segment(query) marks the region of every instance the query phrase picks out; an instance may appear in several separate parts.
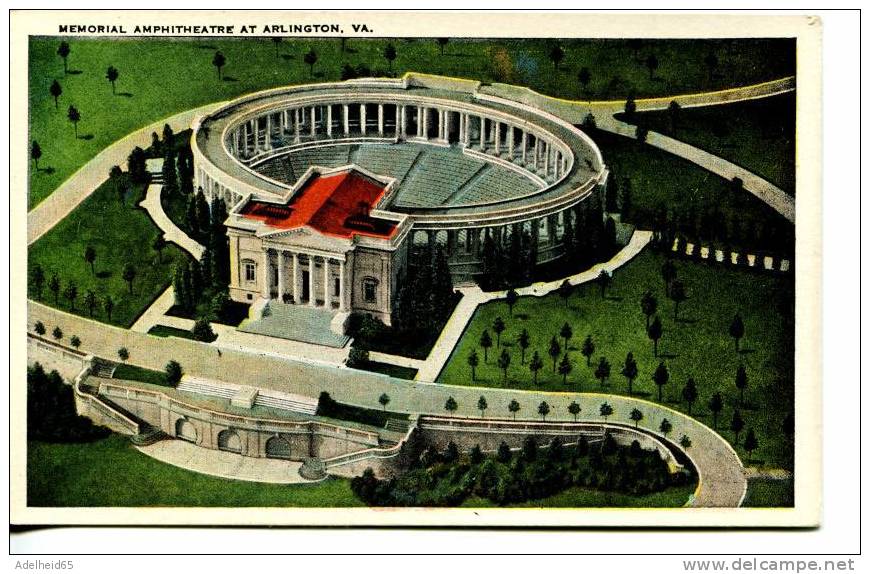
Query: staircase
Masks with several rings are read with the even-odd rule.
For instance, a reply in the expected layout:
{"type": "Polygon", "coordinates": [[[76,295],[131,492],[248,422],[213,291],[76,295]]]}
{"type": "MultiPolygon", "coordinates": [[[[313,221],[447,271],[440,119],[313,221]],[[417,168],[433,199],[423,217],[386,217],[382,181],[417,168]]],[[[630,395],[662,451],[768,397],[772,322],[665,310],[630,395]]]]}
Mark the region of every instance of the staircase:
{"type": "Polygon", "coordinates": [[[406,434],[409,429],[411,424],[409,420],[405,419],[401,419],[389,418],[386,423],[384,430],[391,431],[406,434]]]}
{"type": "Polygon", "coordinates": [[[91,374],[96,377],[110,379],[113,377],[117,364],[104,359],[96,358],[94,360],[91,374]]]}
{"type": "Polygon", "coordinates": [[[260,406],[280,409],[303,414],[312,415],[316,413],[318,403],[317,399],[265,390],[261,390],[254,402],[254,406],[260,406]]]}
{"type": "Polygon", "coordinates": [[[133,444],[137,446],[147,446],[168,438],[170,437],[161,430],[146,423],[142,423],[140,426],[140,430],[139,434],[133,435],[130,439],[133,444]]]}
{"type": "Polygon", "coordinates": [[[236,388],[219,385],[202,380],[191,378],[187,378],[178,384],[177,389],[182,391],[223,398],[230,399],[235,395],[238,389],[236,388]]]}

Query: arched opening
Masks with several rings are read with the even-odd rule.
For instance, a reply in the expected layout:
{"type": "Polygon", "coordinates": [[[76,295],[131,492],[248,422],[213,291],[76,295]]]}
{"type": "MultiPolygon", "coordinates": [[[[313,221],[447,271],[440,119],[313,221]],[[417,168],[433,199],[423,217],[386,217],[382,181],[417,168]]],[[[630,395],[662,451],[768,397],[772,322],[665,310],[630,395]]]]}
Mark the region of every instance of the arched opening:
{"type": "Polygon", "coordinates": [[[181,418],[176,422],[175,429],[176,438],[193,443],[197,443],[197,432],[195,426],[188,419],[181,418]]]}
{"type": "Polygon", "coordinates": [[[241,454],[241,440],[238,434],[231,429],[222,430],[218,435],[218,446],[219,450],[237,453],[241,454]]]}
{"type": "Polygon", "coordinates": [[[275,436],[268,439],[265,446],[266,455],[268,458],[291,459],[291,446],[288,440],[279,436],[275,436]]]}

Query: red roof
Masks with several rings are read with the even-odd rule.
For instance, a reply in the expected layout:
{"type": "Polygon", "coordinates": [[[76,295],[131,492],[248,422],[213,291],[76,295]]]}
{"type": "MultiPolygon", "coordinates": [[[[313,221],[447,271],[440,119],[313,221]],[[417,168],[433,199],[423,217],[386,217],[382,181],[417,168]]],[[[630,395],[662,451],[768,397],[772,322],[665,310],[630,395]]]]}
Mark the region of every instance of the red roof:
{"type": "Polygon", "coordinates": [[[361,235],[384,238],[390,238],[396,231],[396,225],[392,222],[370,216],[370,211],[385,193],[385,185],[354,170],[324,176],[314,175],[297,191],[286,205],[282,205],[250,200],[240,211],[240,216],[264,222],[268,226],[280,229],[290,229],[307,226],[324,234],[345,238],[361,235]]]}

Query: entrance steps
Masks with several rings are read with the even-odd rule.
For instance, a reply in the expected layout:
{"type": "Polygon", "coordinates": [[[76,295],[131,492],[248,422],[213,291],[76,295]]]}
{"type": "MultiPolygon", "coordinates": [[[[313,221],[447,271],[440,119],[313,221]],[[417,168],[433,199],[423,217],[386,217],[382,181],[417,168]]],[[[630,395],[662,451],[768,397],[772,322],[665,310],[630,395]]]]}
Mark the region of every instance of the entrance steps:
{"type": "Polygon", "coordinates": [[[317,411],[318,399],[274,390],[261,389],[224,382],[186,376],[177,386],[177,390],[230,400],[233,405],[245,408],[257,406],[279,409],[301,414],[314,415],[317,411]]]}

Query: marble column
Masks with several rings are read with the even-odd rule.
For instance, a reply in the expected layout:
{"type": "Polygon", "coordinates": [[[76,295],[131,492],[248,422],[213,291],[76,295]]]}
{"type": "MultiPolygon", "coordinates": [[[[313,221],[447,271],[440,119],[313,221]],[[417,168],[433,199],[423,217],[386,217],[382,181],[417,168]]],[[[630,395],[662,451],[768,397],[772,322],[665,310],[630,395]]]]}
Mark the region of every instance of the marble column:
{"type": "Polygon", "coordinates": [[[300,140],[300,109],[298,108],[294,110],[294,140],[297,144],[300,140]]]}
{"type": "Polygon", "coordinates": [[[527,161],[527,141],[528,139],[527,132],[524,130],[521,135],[521,146],[522,150],[521,155],[523,164],[526,165],[527,161]]]}
{"type": "Polygon", "coordinates": [[[508,145],[508,158],[512,161],[514,157],[514,149],[515,145],[514,140],[514,127],[509,125],[507,129],[508,129],[507,135],[508,145]]]}
{"type": "Polygon", "coordinates": [[[324,308],[330,308],[331,295],[330,284],[330,259],[325,257],[323,259],[323,281],[324,303],[324,308]]]}
{"type": "Polygon", "coordinates": [[[342,104],[343,114],[343,131],[345,136],[347,136],[350,130],[349,125],[349,108],[348,104],[342,104]]]}
{"type": "Polygon", "coordinates": [[[331,104],[327,106],[327,136],[332,138],[332,125],[333,119],[332,106],[331,104]]]}
{"type": "Polygon", "coordinates": [[[292,255],[292,293],[294,304],[300,304],[301,294],[299,287],[299,260],[298,253],[294,252],[292,255]]]}
{"type": "Polygon", "coordinates": [[[271,141],[272,121],[272,113],[266,115],[266,124],[264,136],[264,149],[268,151],[272,149],[271,141]]]}
{"type": "Polygon", "coordinates": [[[384,108],[383,104],[378,104],[378,133],[379,137],[384,137],[384,108]]]}
{"type": "Polygon", "coordinates": [[[339,310],[344,312],[347,308],[347,304],[345,298],[345,283],[346,279],[345,274],[346,273],[345,266],[345,261],[341,260],[339,262],[339,310]]]}
{"type": "Polygon", "coordinates": [[[480,121],[480,150],[484,152],[486,145],[486,119],[481,115],[479,119],[480,121]]]}
{"type": "Polygon", "coordinates": [[[494,154],[496,157],[500,156],[501,150],[501,122],[495,122],[493,127],[494,131],[494,142],[495,150],[494,154]]]}
{"type": "Polygon", "coordinates": [[[261,280],[262,297],[266,299],[270,298],[270,258],[268,249],[264,249],[263,254],[261,280]]]}
{"type": "Polygon", "coordinates": [[[360,118],[360,131],[362,135],[366,135],[366,120],[367,122],[366,113],[366,105],[366,103],[359,104],[360,118]]]}
{"type": "Polygon", "coordinates": [[[309,300],[308,304],[311,308],[316,306],[315,288],[315,259],[313,255],[308,255],[309,267],[309,274],[308,278],[309,282],[309,300]]]}
{"type": "Polygon", "coordinates": [[[277,297],[279,302],[283,302],[283,296],[285,292],[285,253],[283,250],[279,250],[277,255],[278,263],[277,273],[278,285],[277,287],[278,291],[277,297]]]}
{"type": "Polygon", "coordinates": [[[316,107],[312,106],[310,109],[310,134],[313,140],[316,138],[316,107]]]}

